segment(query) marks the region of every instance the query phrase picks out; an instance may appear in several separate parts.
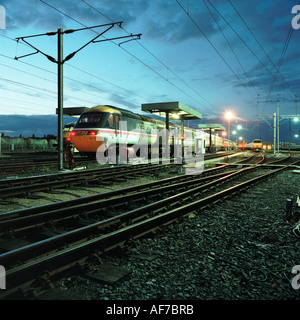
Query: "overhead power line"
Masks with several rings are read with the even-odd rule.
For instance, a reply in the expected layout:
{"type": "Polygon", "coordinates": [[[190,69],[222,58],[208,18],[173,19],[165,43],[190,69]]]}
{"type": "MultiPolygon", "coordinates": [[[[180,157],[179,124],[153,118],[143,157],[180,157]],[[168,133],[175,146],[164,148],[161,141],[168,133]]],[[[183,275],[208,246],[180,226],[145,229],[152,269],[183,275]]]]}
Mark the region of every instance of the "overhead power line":
{"type": "Polygon", "coordinates": [[[228,63],[223,56],[211,41],[206,35],[193,18],[189,13],[182,5],[178,0],[176,0],[176,1],[181,8],[187,15],[199,31],[205,38],[216,52],[218,55],[227,66],[246,90],[249,94],[249,92],[245,85],[240,78],[228,63]]]}
{"type": "MultiPolygon", "coordinates": [[[[58,67],[58,75],[57,84],[58,92],[57,96],[58,104],[58,164],[58,170],[63,170],[63,64],[67,61],[74,57],[74,55],[91,43],[99,42],[98,38],[108,31],[116,25],[121,25],[123,22],[113,22],[113,23],[78,29],[69,29],[64,31],[60,28],[55,32],[50,32],[42,34],[38,34],[24,37],[26,36],[16,38],[17,40],[21,40],[27,44],[35,50],[37,50],[33,53],[29,54],[19,57],[15,57],[16,61],[20,58],[39,53],[43,54],[44,56],[52,62],[56,63],[58,67]],[[66,56],[66,58],[63,57],[63,35],[85,30],[89,29],[100,28],[107,27],[104,31],[100,33],[95,37],[77,50],[66,56]],[[43,52],[37,48],[27,41],[28,38],[44,36],[52,36],[57,34],[57,47],[58,53],[57,60],[51,56],[43,52]]],[[[118,37],[118,39],[123,38],[128,38],[129,36],[124,37],[118,37]]],[[[140,36],[141,35],[131,35],[130,37],[140,36]]],[[[112,39],[107,39],[103,41],[110,41],[112,39]]]]}
{"type": "MultiPolygon", "coordinates": [[[[267,71],[272,77],[274,79],[275,76],[276,78],[276,73],[274,76],[273,72],[270,71],[265,64],[254,52],[244,40],[238,33],[225,18],[219,11],[211,2],[210,0],[207,0],[208,2],[219,15],[229,27],[237,36],[246,47],[252,54],[260,63],[267,71]]],[[[284,90],[285,89],[287,89],[283,87],[281,83],[280,84],[284,90]]]]}
{"type": "MultiPolygon", "coordinates": [[[[265,54],[275,69],[276,67],[276,66],[272,60],[269,55],[259,41],[252,31],[251,29],[245,20],[234,5],[233,4],[231,0],[228,0],[228,1],[232,7],[236,12],[248,30],[254,39],[265,54]]],[[[279,70],[278,72],[285,83],[286,85],[293,94],[295,94],[294,92],[289,86],[287,82],[283,76],[280,72],[279,70]]]]}
{"type": "MultiPolygon", "coordinates": [[[[177,86],[168,79],[155,70],[140,59],[128,50],[123,47],[124,46],[119,46],[117,43],[112,40],[109,41],[115,45],[116,45],[128,54],[154,73],[161,78],[178,90],[187,96],[191,99],[204,107],[206,107],[200,102],[184,91],[184,90],[177,86]]],[[[43,0],[40,0],[40,1],[53,9],[63,15],[76,22],[82,26],[87,28],[87,26],[78,20],[74,18],[53,6],[49,4],[43,0]]],[[[92,32],[97,33],[97,31],[93,30],[91,30],[92,32]]]]}
{"type": "MultiPolygon", "coordinates": [[[[217,25],[219,30],[221,33],[226,42],[229,47],[231,51],[235,57],[238,63],[242,69],[246,77],[254,90],[256,90],[255,91],[257,95],[257,91],[247,73],[237,55],[231,45],[229,41],[225,35],[225,34],[220,26],[220,25],[217,20],[212,13],[207,4],[205,1],[206,0],[203,0],[204,3],[206,7],[210,13],[210,14],[217,25]]],[[[253,97],[251,98],[255,99],[251,92],[249,90],[249,94],[253,97]]]]}
{"type": "MultiPolygon", "coordinates": [[[[182,79],[177,73],[172,70],[163,62],[157,57],[147,48],[141,43],[143,42],[138,42],[139,47],[140,46],[146,51],[157,61],[171,73],[177,78],[185,85],[190,89],[197,95],[201,98],[209,105],[214,108],[217,108],[213,105],[205,98],[198,92],[182,79]]],[[[83,2],[91,8],[107,19],[111,21],[113,21],[113,20],[98,9],[93,6],[86,1],[84,0],[80,0],[83,2]]],[[[121,28],[128,34],[130,33],[122,26],[121,28]]],[[[208,109],[206,106],[202,105],[205,108],[209,111],[211,112],[211,109],[208,109]]]]}
{"type": "MultiPolygon", "coordinates": [[[[94,78],[106,83],[117,88],[125,91],[140,98],[145,99],[136,93],[111,82],[90,73],[77,67],[76,67],[69,63],[66,63],[67,66],[77,70],[81,72],[90,76],[94,77],[94,78]]],[[[29,63],[19,60],[18,61],[18,62],[43,71],[56,75],[56,72],[51,71],[29,63]]],[[[73,80],[71,81],[77,82],[82,84],[83,83],[73,78],[69,78],[65,76],[64,75],[64,79],[73,80]]],[[[12,58],[3,54],[0,54],[0,56],[13,60],[16,60],[12,58]]],[[[17,40],[6,36],[4,37],[12,41],[17,42],[17,40]]],[[[30,48],[30,46],[22,42],[18,42],[18,44],[20,43],[30,48]]],[[[118,95],[110,92],[110,94],[119,97],[118,95]]],[[[104,91],[104,90],[100,88],[96,88],[102,91],[104,91]]],[[[0,36],[4,36],[2,35],[0,34],[0,36]]]]}

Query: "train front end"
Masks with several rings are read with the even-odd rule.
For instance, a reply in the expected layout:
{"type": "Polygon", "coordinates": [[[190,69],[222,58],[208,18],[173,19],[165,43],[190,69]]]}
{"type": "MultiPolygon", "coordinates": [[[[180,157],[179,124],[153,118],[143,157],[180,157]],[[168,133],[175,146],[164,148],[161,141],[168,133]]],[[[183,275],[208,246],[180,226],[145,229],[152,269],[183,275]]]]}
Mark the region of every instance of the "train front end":
{"type": "Polygon", "coordinates": [[[120,115],[121,113],[117,110],[110,107],[104,106],[99,106],[92,108],[82,114],[78,120],[70,134],[70,140],[74,145],[77,150],[81,153],[85,155],[95,155],[97,151],[102,151],[104,152],[107,146],[106,142],[112,139],[116,134],[118,127],[120,115]]]}
{"type": "Polygon", "coordinates": [[[257,152],[261,152],[262,148],[262,143],[260,139],[255,139],[254,141],[253,139],[252,147],[252,151],[257,152]]]}

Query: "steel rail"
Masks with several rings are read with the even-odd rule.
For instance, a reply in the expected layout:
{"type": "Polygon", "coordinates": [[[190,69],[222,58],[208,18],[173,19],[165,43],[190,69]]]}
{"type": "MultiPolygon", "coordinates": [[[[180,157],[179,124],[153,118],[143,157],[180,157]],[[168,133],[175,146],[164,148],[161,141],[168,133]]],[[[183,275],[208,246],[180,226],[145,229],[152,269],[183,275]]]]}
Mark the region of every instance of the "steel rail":
{"type": "MultiPolygon", "coordinates": [[[[242,173],[250,168],[237,171],[224,172],[206,177],[202,177],[180,182],[177,181],[170,184],[168,179],[168,185],[162,186],[156,183],[152,185],[159,186],[158,188],[149,189],[149,185],[144,185],[144,189],[140,186],[133,188],[134,192],[127,193],[122,195],[119,193],[122,189],[117,192],[111,192],[109,198],[107,193],[105,198],[93,202],[89,201],[78,205],[44,212],[31,215],[22,216],[17,218],[3,221],[0,221],[0,237],[11,231],[13,232],[14,236],[17,236],[18,230],[24,231],[26,229],[31,229],[43,225],[48,221],[55,222],[69,219],[73,219],[80,215],[84,212],[85,215],[89,215],[92,213],[97,213],[101,210],[102,212],[106,208],[125,205],[129,202],[148,199],[149,197],[157,195],[162,196],[166,193],[171,191],[173,193],[178,192],[184,188],[192,188],[192,186],[209,180],[216,179],[215,181],[207,183],[191,190],[190,193],[197,191],[195,189],[202,190],[208,188],[222,181],[223,177],[229,178],[242,173]]],[[[251,169],[255,169],[253,166],[251,169]]]]}
{"type": "MultiPolygon", "coordinates": [[[[119,166],[111,167],[107,167],[95,169],[87,169],[83,171],[79,171],[75,170],[71,172],[61,172],[54,174],[50,174],[19,178],[11,179],[1,179],[0,182],[0,186],[4,187],[8,185],[11,186],[11,185],[20,184],[24,185],[24,183],[32,183],[36,181],[44,181],[44,179],[49,179],[53,180],[57,178],[58,177],[60,178],[75,175],[83,175],[86,173],[93,173],[109,171],[114,170],[114,171],[121,170],[128,168],[128,166],[132,167],[133,165],[129,163],[129,164],[119,166]]],[[[205,155],[205,158],[209,159],[223,157],[227,155],[222,153],[223,154],[213,155],[205,155]]],[[[143,164],[139,164],[139,166],[149,166],[153,164],[144,163],[143,164]]]]}
{"type": "MultiPolygon", "coordinates": [[[[157,215],[147,219],[122,228],[107,234],[101,234],[91,236],[91,228],[98,228],[100,224],[108,224],[112,220],[120,219],[128,214],[123,214],[117,217],[76,230],[70,232],[69,234],[75,237],[72,244],[68,243],[67,247],[61,250],[31,261],[28,261],[26,265],[18,266],[8,270],[6,276],[7,286],[8,290],[0,293],[1,298],[13,293],[19,288],[25,285],[31,285],[37,277],[47,275],[51,277],[76,265],[80,261],[84,261],[88,256],[96,251],[102,253],[108,251],[117,246],[123,243],[130,238],[134,237],[138,237],[142,234],[148,233],[164,224],[169,223],[194,211],[198,211],[209,204],[219,201],[240,191],[245,188],[266,178],[288,168],[288,167],[282,167],[239,184],[190,203],[157,215]],[[79,241],[76,234],[82,233],[84,238],[79,241]]],[[[41,243],[19,249],[0,255],[0,264],[5,266],[11,262],[17,257],[17,253],[27,251],[27,255],[33,249],[38,249],[41,243]]],[[[58,236],[45,241],[44,244],[49,243],[63,236],[58,236]]]]}
{"type": "Polygon", "coordinates": [[[124,180],[124,175],[131,176],[143,172],[151,171],[172,166],[175,164],[167,164],[163,165],[142,165],[142,167],[136,168],[121,167],[115,170],[107,170],[106,169],[104,173],[101,169],[92,169],[80,172],[78,171],[66,174],[67,175],[61,176],[65,173],[57,175],[59,179],[58,181],[44,182],[40,183],[23,185],[16,187],[5,188],[0,191],[0,197],[5,198],[7,197],[25,194],[32,192],[40,191],[57,188],[71,184],[85,184],[92,181],[97,181],[100,183],[106,180],[112,181],[111,180],[120,178],[124,180]]]}
{"type": "MultiPolygon", "coordinates": [[[[43,205],[34,207],[17,210],[3,213],[0,213],[0,221],[39,213],[47,211],[57,210],[61,208],[65,208],[81,204],[87,202],[93,202],[98,200],[107,199],[115,196],[119,196],[134,192],[141,190],[149,189],[161,185],[165,185],[169,184],[183,180],[192,180],[198,177],[190,175],[190,176],[183,175],[179,176],[171,177],[148,183],[125,188],[91,195],[74,199],[61,201],[43,205]]],[[[220,166],[203,171],[203,174],[212,174],[216,171],[224,169],[229,166],[226,164],[219,165],[220,166]]]]}

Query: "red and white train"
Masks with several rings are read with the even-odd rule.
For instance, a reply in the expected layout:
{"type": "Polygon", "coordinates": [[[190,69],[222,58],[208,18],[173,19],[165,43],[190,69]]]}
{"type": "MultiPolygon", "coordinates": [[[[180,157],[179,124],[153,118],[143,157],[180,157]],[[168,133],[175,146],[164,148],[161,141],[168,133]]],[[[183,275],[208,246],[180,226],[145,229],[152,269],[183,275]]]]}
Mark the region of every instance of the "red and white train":
{"type": "MultiPolygon", "coordinates": [[[[70,134],[68,139],[80,153],[87,155],[94,155],[98,152],[106,152],[117,145],[125,147],[127,154],[131,154],[137,152],[137,146],[149,154],[154,151],[152,147],[160,143],[164,144],[166,134],[165,127],[166,125],[164,121],[158,120],[131,112],[122,108],[105,105],[101,105],[92,108],[82,113],[70,134]]],[[[183,140],[184,147],[189,149],[192,153],[204,152],[209,146],[209,134],[204,132],[200,129],[184,128],[184,135],[181,135],[180,126],[169,123],[168,145],[172,155],[176,148],[176,143],[180,144],[183,140]]],[[[227,149],[228,145],[232,148],[236,147],[235,143],[216,135],[216,144],[215,146],[217,150],[223,150],[227,149]]],[[[213,136],[212,141],[215,141],[213,136]]]]}

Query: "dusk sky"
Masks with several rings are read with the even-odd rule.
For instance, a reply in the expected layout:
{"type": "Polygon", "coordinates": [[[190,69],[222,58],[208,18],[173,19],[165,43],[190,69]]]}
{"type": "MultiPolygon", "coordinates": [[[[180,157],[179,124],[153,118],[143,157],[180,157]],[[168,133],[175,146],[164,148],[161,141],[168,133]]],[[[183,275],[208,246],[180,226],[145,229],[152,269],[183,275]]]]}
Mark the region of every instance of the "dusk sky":
{"type": "MultiPolygon", "coordinates": [[[[18,37],[41,34],[59,29],[77,29],[115,22],[123,21],[122,28],[116,25],[104,34],[107,39],[131,34],[142,34],[141,39],[120,44],[128,39],[91,43],[64,64],[64,107],[92,106],[103,104],[119,106],[140,113],[142,103],[179,101],[200,112],[208,119],[222,116],[229,109],[239,118],[246,120],[257,120],[260,116],[268,117],[274,113],[278,104],[281,114],[296,114],[300,106],[299,78],[300,52],[300,29],[293,29],[291,23],[294,16],[291,9],[300,2],[293,0],[135,0],[18,0],[0,0],[0,4],[5,8],[5,29],[0,29],[0,114],[39,115],[55,114],[57,103],[57,65],[46,58],[43,53],[57,59],[57,35],[26,38],[28,42],[42,52],[18,60],[13,58],[36,52],[22,41],[14,41],[18,37]]],[[[101,27],[64,35],[64,57],[77,50],[108,27],[101,27]]]]}

